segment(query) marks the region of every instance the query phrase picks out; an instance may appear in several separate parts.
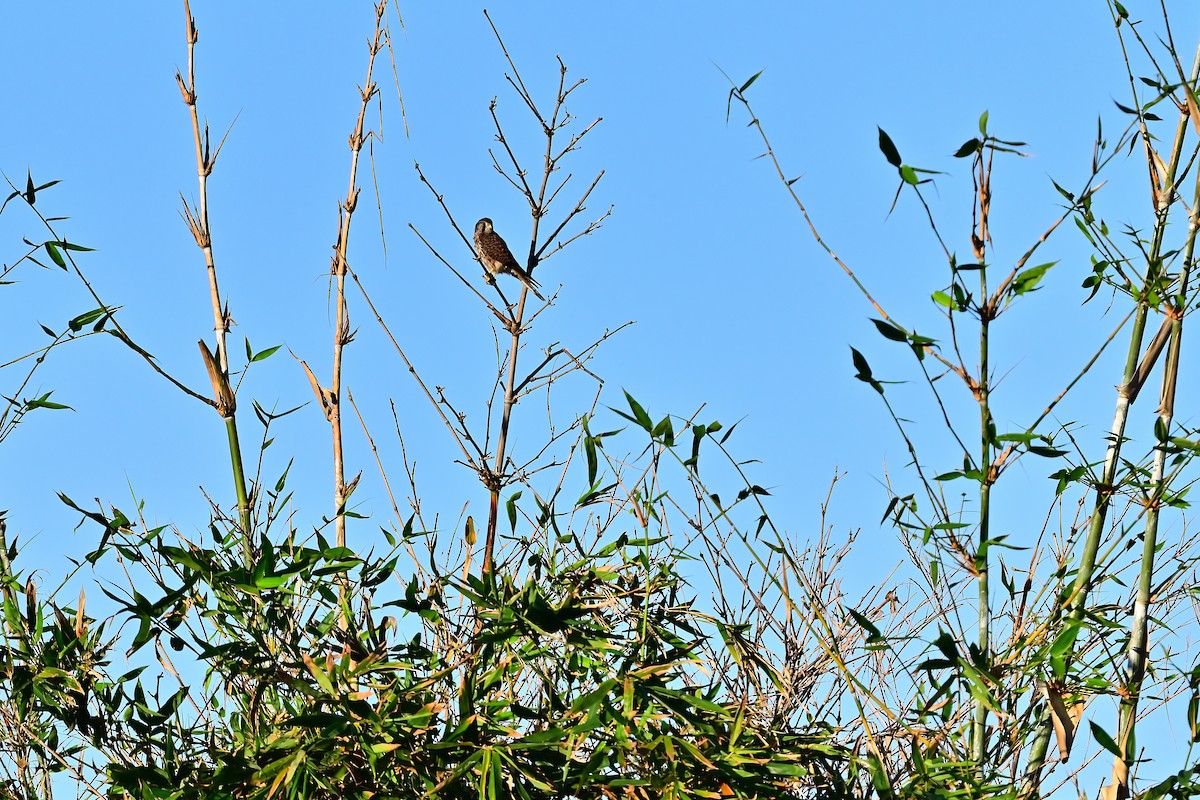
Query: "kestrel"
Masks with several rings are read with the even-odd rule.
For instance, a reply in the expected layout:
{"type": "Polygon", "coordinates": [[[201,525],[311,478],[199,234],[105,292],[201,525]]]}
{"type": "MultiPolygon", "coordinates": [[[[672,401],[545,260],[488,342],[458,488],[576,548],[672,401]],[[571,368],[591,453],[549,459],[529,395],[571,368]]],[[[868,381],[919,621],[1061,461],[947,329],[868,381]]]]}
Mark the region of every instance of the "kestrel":
{"type": "Polygon", "coordinates": [[[480,261],[489,275],[510,274],[521,282],[541,300],[546,301],[538,290],[540,286],[519,264],[506,243],[494,230],[492,219],[484,218],[475,223],[474,240],[480,261]]]}

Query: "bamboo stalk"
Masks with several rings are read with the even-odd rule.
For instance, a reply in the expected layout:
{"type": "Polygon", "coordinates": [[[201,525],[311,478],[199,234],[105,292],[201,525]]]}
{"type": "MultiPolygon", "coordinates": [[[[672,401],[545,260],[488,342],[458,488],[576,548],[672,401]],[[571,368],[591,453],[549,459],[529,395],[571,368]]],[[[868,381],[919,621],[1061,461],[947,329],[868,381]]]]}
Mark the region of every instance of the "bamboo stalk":
{"type": "Polygon", "coordinates": [[[348,307],[345,295],[345,281],[348,270],[347,256],[352,218],[358,198],[357,173],[359,156],[365,139],[364,127],[366,114],[370,101],[378,91],[372,77],[375,58],[382,48],[386,29],[383,22],[388,0],[383,0],[375,6],[375,26],[369,49],[370,53],[364,84],[360,87],[361,101],[354,129],[349,138],[351,157],[347,195],[339,207],[338,231],[332,270],[335,280],[335,301],[336,314],[333,344],[331,382],[326,398],[326,414],[331,426],[333,461],[335,524],[336,543],[338,547],[346,547],[346,502],[349,491],[345,478],[343,439],[340,402],[343,378],[344,348],[352,339],[348,307]]]}
{"type": "Polygon", "coordinates": [[[1117,745],[1121,753],[1114,757],[1112,772],[1112,795],[1118,800],[1124,800],[1131,796],[1130,767],[1136,756],[1132,748],[1141,688],[1145,676],[1148,656],[1148,628],[1161,505],[1170,484],[1165,478],[1169,431],[1173,422],[1174,403],[1177,386],[1185,310],[1188,304],[1188,287],[1197,234],[1200,230],[1200,184],[1199,177],[1196,183],[1179,281],[1171,321],[1171,334],[1162,382],[1161,399],[1156,429],[1162,432],[1164,441],[1159,441],[1154,452],[1151,481],[1153,489],[1147,514],[1138,584],[1134,602],[1129,642],[1124,666],[1124,683],[1119,709],[1117,745]]]}
{"type": "MultiPolygon", "coordinates": [[[[1094,503],[1076,577],[1066,604],[1070,616],[1077,624],[1082,621],[1094,575],[1097,555],[1115,485],[1129,412],[1140,386],[1139,380],[1149,372],[1158,353],[1151,351],[1146,359],[1142,359],[1142,344],[1150,308],[1147,299],[1138,301],[1122,382],[1119,388],[1100,480],[1096,486],[1094,503]]],[[[1185,106],[1180,114],[1169,162],[1158,176],[1165,191],[1154,190],[1156,220],[1143,283],[1143,287],[1156,280],[1162,254],[1169,216],[1189,123],[1189,114],[1185,106]]],[[[1032,797],[1037,793],[1052,732],[1052,714],[1048,707],[1042,716],[1041,726],[1031,749],[1021,793],[1022,797],[1032,797]]],[[[1141,131],[1148,161],[1153,163],[1157,160],[1152,150],[1152,140],[1142,118],[1141,131]]],[[[1188,85],[1195,86],[1200,75],[1200,50],[1198,50],[1188,85]]],[[[1133,73],[1127,62],[1127,71],[1133,88],[1133,73]]]]}
{"type": "MultiPolygon", "coordinates": [[[[993,150],[977,154],[977,227],[972,233],[973,253],[978,269],[980,298],[986,298],[979,309],[979,371],[974,391],[980,414],[980,469],[982,473],[979,492],[979,515],[976,550],[974,561],[977,589],[978,638],[979,656],[985,664],[990,662],[991,632],[992,618],[989,593],[989,557],[991,488],[994,478],[992,466],[992,444],[995,433],[990,406],[990,324],[1000,306],[1000,296],[989,299],[988,272],[986,264],[987,246],[990,239],[990,184],[993,150]]],[[[978,772],[982,775],[986,761],[988,708],[982,700],[976,699],[971,725],[971,753],[978,772]]]]}
{"type": "Polygon", "coordinates": [[[195,49],[198,33],[188,0],[184,0],[188,54],[186,81],[178,71],[176,78],[182,97],[189,110],[197,165],[198,187],[197,205],[193,211],[184,205],[184,215],[195,240],[202,252],[206,266],[216,339],[215,357],[202,345],[218,412],[225,422],[240,526],[242,533],[242,547],[248,564],[252,556],[250,506],[236,421],[236,404],[229,380],[229,365],[226,341],[230,323],[228,311],[222,305],[212,246],[208,212],[207,179],[214,167],[221,148],[212,151],[207,124],[202,133],[198,112],[195,73],[195,49]]]}

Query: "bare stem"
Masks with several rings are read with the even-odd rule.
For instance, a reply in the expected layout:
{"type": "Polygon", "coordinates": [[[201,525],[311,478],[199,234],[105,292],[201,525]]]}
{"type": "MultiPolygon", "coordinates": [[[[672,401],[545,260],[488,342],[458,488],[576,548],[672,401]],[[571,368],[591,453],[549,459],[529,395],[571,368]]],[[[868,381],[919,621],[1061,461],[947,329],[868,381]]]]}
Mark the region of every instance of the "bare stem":
{"type": "Polygon", "coordinates": [[[348,270],[348,251],[352,218],[356,207],[359,190],[357,179],[359,157],[366,137],[365,120],[370,102],[379,90],[372,79],[376,56],[384,48],[386,29],[384,22],[387,0],[381,0],[375,7],[375,20],[374,31],[369,43],[369,56],[364,83],[359,87],[361,102],[353,131],[349,137],[351,156],[346,198],[340,203],[337,234],[332,269],[335,285],[334,303],[336,307],[331,379],[328,395],[327,417],[331,425],[334,481],[335,533],[337,546],[346,547],[346,502],[348,491],[345,476],[341,406],[344,348],[353,338],[345,291],[345,281],[348,270]]]}
{"type": "Polygon", "coordinates": [[[252,552],[250,506],[237,427],[235,396],[230,386],[230,373],[226,341],[231,319],[227,309],[223,308],[215,266],[208,212],[207,179],[214,167],[224,140],[214,151],[211,147],[209,128],[206,124],[201,128],[198,112],[195,72],[195,50],[198,34],[188,1],[184,1],[188,58],[186,79],[177,71],[176,78],[183,100],[190,111],[198,177],[198,194],[195,209],[185,203],[182,212],[197,245],[203,253],[208,279],[216,340],[215,358],[202,343],[201,347],[213,389],[216,410],[225,421],[240,525],[243,537],[243,550],[248,563],[252,552]]]}

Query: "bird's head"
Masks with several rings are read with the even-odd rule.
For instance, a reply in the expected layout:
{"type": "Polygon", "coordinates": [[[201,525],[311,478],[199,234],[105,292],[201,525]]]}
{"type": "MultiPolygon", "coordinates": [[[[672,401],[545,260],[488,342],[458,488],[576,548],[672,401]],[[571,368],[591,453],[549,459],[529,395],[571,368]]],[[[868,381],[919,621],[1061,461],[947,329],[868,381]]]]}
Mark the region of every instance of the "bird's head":
{"type": "Polygon", "coordinates": [[[491,219],[487,218],[481,218],[476,224],[475,229],[476,233],[489,233],[493,231],[493,223],[491,219]]]}

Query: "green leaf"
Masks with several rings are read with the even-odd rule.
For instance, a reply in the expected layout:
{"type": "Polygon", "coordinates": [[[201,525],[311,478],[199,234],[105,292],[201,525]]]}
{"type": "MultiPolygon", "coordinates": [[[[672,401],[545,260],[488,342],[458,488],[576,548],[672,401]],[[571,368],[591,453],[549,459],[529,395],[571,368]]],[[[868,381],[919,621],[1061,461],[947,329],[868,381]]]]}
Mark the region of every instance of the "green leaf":
{"type": "Polygon", "coordinates": [[[106,307],[101,307],[79,315],[68,322],[68,326],[72,331],[76,332],[80,331],[84,327],[105,317],[110,313],[106,307]]]}
{"type": "Polygon", "coordinates": [[[864,356],[858,351],[851,346],[853,364],[858,373],[856,376],[861,380],[872,380],[872,372],[870,367],[864,356]]]}
{"type": "Polygon", "coordinates": [[[252,362],[257,362],[268,358],[280,349],[283,346],[273,346],[257,353],[249,360],[252,362]]]}
{"type": "Polygon", "coordinates": [[[739,502],[752,495],[770,496],[770,492],[762,487],[757,485],[752,485],[739,491],[737,498],[739,502]]]}
{"type": "Polygon", "coordinates": [[[1174,446],[1182,450],[1189,450],[1195,452],[1200,453],[1200,442],[1195,441],[1180,437],[1173,437],[1169,440],[1174,446]]]}
{"type": "Polygon", "coordinates": [[[334,688],[329,677],[318,663],[310,656],[306,653],[302,653],[302,657],[303,661],[309,672],[316,681],[319,686],[328,694],[336,697],[334,688]]]}
{"type": "Polygon", "coordinates": [[[665,416],[655,427],[652,433],[653,436],[662,440],[665,446],[670,447],[674,446],[674,433],[672,424],[669,416],[665,416]]]}
{"type": "Polygon", "coordinates": [[[1080,625],[1078,621],[1069,621],[1066,628],[1059,634],[1051,645],[1049,653],[1049,659],[1053,676],[1060,680],[1064,679],[1066,674],[1066,657],[1071,653],[1080,630],[1080,625]]]}
{"type": "Polygon", "coordinates": [[[85,252],[94,252],[93,248],[86,247],[81,245],[70,243],[64,240],[52,242],[57,246],[66,250],[85,252]]]}
{"type": "Polygon", "coordinates": [[[652,432],[654,426],[649,415],[639,403],[626,391],[625,396],[632,413],[632,417],[624,414],[620,415],[635,422],[648,432],[652,432]]]}
{"type": "Polygon", "coordinates": [[[576,507],[582,507],[597,502],[601,499],[606,496],[618,485],[614,483],[602,487],[597,484],[592,484],[589,488],[575,503],[576,507]]]}
{"type": "Polygon", "coordinates": [[[594,486],[596,482],[596,476],[598,469],[598,459],[596,441],[594,437],[589,435],[584,437],[584,446],[586,458],[588,475],[588,482],[589,486],[594,486]]]}
{"type": "Polygon", "coordinates": [[[66,270],[67,266],[66,261],[55,244],[55,243],[51,241],[44,242],[44,247],[51,260],[62,269],[66,270]]]}
{"type": "Polygon", "coordinates": [[[6,622],[12,632],[24,631],[23,619],[14,599],[5,594],[4,599],[4,610],[6,622]]]}
{"type": "Polygon", "coordinates": [[[956,158],[963,158],[978,153],[982,146],[982,142],[978,138],[973,138],[965,143],[952,155],[956,158]]]}
{"type": "Polygon", "coordinates": [[[70,406],[47,400],[52,392],[47,392],[40,397],[26,402],[24,406],[26,410],[31,410],[37,408],[44,408],[54,410],[74,410],[70,406]]]}
{"type": "Polygon", "coordinates": [[[522,496],[522,492],[518,491],[509,497],[506,503],[506,509],[511,528],[515,533],[515,529],[517,514],[517,510],[516,501],[522,496]]]}
{"type": "Polygon", "coordinates": [[[203,572],[204,568],[200,562],[195,558],[191,552],[182,548],[168,545],[163,545],[158,548],[161,555],[162,555],[179,565],[196,572],[203,572]]]}
{"type": "Polygon", "coordinates": [[[987,125],[989,116],[989,112],[985,110],[981,115],[979,119],[979,128],[980,134],[986,138],[987,136],[987,125]]]}
{"type": "Polygon", "coordinates": [[[692,441],[691,454],[689,458],[685,460],[684,465],[693,471],[698,472],[698,461],[701,443],[707,434],[705,425],[700,424],[695,424],[690,427],[693,435],[692,441]]]}
{"type": "Polygon", "coordinates": [[[863,355],[851,346],[853,364],[856,370],[856,378],[871,385],[878,393],[883,394],[883,387],[873,376],[868,363],[863,355]]]}
{"type": "Polygon", "coordinates": [[[883,639],[882,633],[877,626],[872,623],[869,619],[854,609],[850,608],[847,610],[856,623],[868,633],[867,642],[879,641],[883,639]]]}
{"type": "Polygon", "coordinates": [[[900,168],[902,164],[902,160],[895,145],[889,135],[881,128],[878,128],[879,144],[880,149],[889,163],[896,168],[900,168]]]}
{"type": "Polygon", "coordinates": [[[892,341],[903,342],[907,341],[908,337],[906,333],[898,327],[891,323],[880,319],[873,319],[871,320],[881,334],[886,338],[892,341]]]}
{"type": "Polygon", "coordinates": [[[1122,756],[1120,749],[1110,735],[1094,721],[1089,721],[1093,736],[1100,745],[1115,756],[1120,757],[1122,756]]]}
{"type": "Polygon", "coordinates": [[[1037,286],[1049,269],[1059,262],[1055,261],[1028,268],[1020,272],[1014,279],[1009,289],[1010,295],[1017,296],[1036,290],[1037,286]]]}
{"type": "Polygon", "coordinates": [[[151,628],[151,619],[147,616],[140,616],[139,628],[129,648],[126,653],[126,657],[132,656],[135,653],[151,639],[153,632],[151,628]]]}
{"type": "Polygon", "coordinates": [[[1086,472],[1086,465],[1082,465],[1070,470],[1060,470],[1048,476],[1049,478],[1057,480],[1056,496],[1061,495],[1068,485],[1076,483],[1083,477],[1086,472]]]}
{"type": "Polygon", "coordinates": [[[158,712],[165,718],[175,714],[187,696],[189,689],[187,686],[183,686],[170,697],[162,706],[158,712]]]}
{"type": "Polygon", "coordinates": [[[1057,191],[1066,199],[1074,204],[1075,199],[1075,195],[1062,187],[1056,182],[1052,180],[1052,183],[1057,191]]]}
{"type": "Polygon", "coordinates": [[[760,71],[754,75],[750,78],[739,88],[738,93],[744,93],[763,73],[763,71],[760,71]]]}
{"type": "Polygon", "coordinates": [[[892,791],[886,769],[876,754],[870,753],[867,757],[867,767],[874,789],[880,798],[891,798],[895,795],[892,791]]]}
{"type": "Polygon", "coordinates": [[[255,588],[262,590],[266,590],[275,589],[287,582],[289,576],[285,575],[268,575],[255,578],[255,588]]]}
{"type": "Polygon", "coordinates": [[[906,165],[900,166],[900,173],[901,177],[904,182],[914,186],[918,185],[920,181],[917,176],[917,172],[913,167],[906,165]]]}

